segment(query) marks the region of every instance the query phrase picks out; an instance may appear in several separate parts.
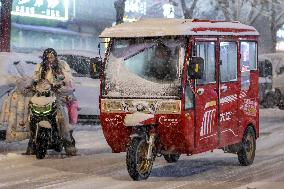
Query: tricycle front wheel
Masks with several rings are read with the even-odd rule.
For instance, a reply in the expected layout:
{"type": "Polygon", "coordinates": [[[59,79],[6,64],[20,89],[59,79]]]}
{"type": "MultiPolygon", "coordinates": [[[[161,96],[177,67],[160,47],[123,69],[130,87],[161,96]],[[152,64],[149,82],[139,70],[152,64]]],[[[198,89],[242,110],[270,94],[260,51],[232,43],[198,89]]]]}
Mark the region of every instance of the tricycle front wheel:
{"type": "Polygon", "coordinates": [[[129,174],[132,179],[137,181],[138,180],[144,180],[148,178],[151,172],[153,163],[153,154],[151,158],[151,160],[147,159],[147,154],[149,145],[146,140],[145,138],[134,137],[131,141],[129,146],[127,150],[126,160],[127,168],[129,174]]]}

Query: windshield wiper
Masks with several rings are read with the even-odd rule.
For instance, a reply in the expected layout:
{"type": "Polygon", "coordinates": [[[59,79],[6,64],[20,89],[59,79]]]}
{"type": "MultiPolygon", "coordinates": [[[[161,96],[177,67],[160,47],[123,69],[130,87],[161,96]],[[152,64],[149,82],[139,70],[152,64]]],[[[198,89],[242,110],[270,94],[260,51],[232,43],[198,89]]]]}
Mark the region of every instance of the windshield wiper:
{"type": "Polygon", "coordinates": [[[139,50],[133,54],[130,55],[123,59],[124,61],[133,57],[145,51],[146,50],[151,49],[149,48],[153,48],[154,44],[151,45],[151,46],[143,48],[144,49],[139,50]]]}

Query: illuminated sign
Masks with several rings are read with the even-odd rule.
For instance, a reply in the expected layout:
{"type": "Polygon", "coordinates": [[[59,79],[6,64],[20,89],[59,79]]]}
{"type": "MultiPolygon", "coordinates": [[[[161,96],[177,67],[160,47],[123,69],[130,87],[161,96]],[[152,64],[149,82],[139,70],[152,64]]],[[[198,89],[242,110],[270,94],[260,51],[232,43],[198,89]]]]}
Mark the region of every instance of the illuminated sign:
{"type": "Polygon", "coordinates": [[[13,0],[12,12],[11,13],[12,15],[23,16],[39,18],[48,19],[52,19],[66,21],[68,20],[68,8],[69,0],[13,0]]]}
{"type": "Polygon", "coordinates": [[[176,2],[178,0],[127,0],[125,2],[125,11],[123,19],[124,22],[130,22],[134,21],[139,20],[142,18],[181,18],[183,17],[183,13],[182,9],[181,4],[176,2]]]}

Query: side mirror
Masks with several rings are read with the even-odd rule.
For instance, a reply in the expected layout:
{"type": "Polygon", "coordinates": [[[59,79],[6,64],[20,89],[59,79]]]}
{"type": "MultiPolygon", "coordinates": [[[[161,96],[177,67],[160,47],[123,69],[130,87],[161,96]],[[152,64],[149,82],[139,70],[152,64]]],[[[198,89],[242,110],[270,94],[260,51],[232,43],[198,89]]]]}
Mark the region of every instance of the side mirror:
{"type": "Polygon", "coordinates": [[[189,64],[187,66],[187,73],[190,79],[201,79],[203,78],[204,68],[204,59],[200,57],[192,57],[190,61],[189,59],[189,64]]]}
{"type": "Polygon", "coordinates": [[[102,62],[100,58],[98,57],[94,57],[96,58],[91,58],[90,61],[90,74],[91,78],[95,79],[99,78],[102,66],[102,62]]]}

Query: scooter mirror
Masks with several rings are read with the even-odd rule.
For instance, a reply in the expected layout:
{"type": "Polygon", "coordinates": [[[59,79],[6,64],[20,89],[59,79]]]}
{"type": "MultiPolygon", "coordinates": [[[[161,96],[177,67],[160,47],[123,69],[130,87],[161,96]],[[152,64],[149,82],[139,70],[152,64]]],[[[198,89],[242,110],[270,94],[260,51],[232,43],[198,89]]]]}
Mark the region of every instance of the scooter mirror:
{"type": "Polygon", "coordinates": [[[59,80],[64,80],[65,78],[65,76],[63,75],[58,75],[57,78],[59,80]]]}

